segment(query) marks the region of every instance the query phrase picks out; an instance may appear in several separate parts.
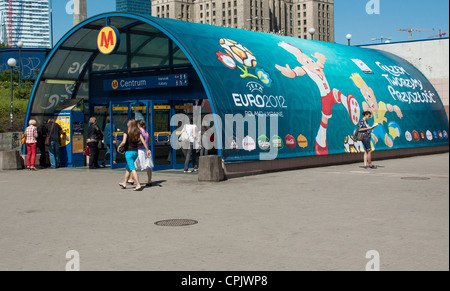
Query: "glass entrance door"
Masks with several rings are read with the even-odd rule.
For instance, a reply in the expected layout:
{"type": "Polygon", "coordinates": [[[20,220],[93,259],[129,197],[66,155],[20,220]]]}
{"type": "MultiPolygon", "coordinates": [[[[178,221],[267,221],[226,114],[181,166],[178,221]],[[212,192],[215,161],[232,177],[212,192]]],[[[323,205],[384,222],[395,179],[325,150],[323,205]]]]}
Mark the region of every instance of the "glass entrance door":
{"type": "Polygon", "coordinates": [[[173,109],[170,102],[166,101],[156,102],[152,102],[152,107],[153,111],[151,116],[152,122],[151,121],[152,143],[152,153],[154,160],[155,170],[173,169],[172,162],[172,148],[170,142],[171,133],[170,120],[172,116],[172,111],[173,109]]]}
{"type": "Polygon", "coordinates": [[[123,140],[123,133],[127,131],[127,121],[131,116],[130,103],[124,103],[110,102],[110,109],[109,109],[111,121],[109,125],[111,134],[110,137],[110,153],[109,158],[111,169],[124,168],[126,165],[125,155],[117,152],[117,148],[123,140]]]}

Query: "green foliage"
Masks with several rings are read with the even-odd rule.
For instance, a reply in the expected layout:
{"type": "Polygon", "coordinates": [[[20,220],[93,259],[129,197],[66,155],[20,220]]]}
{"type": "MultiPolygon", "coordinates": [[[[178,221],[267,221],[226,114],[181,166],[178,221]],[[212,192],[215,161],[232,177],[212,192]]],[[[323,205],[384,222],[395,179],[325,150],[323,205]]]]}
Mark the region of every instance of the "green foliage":
{"type": "MultiPolygon", "coordinates": [[[[33,88],[33,82],[29,81],[23,81],[19,88],[18,83],[14,82],[13,85],[13,127],[12,131],[22,131],[24,127],[25,116],[28,106],[29,99],[33,88]]],[[[11,100],[11,92],[10,81],[0,81],[0,132],[11,131],[10,124],[11,100]]]]}

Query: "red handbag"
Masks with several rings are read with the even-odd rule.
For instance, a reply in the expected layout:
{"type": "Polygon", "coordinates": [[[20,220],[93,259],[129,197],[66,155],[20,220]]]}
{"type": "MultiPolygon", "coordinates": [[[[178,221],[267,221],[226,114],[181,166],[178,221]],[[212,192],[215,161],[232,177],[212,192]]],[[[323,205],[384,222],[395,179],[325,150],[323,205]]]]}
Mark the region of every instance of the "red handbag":
{"type": "Polygon", "coordinates": [[[90,150],[89,146],[85,146],[87,147],[83,150],[83,155],[86,155],[84,156],[90,155],[90,150]]]}

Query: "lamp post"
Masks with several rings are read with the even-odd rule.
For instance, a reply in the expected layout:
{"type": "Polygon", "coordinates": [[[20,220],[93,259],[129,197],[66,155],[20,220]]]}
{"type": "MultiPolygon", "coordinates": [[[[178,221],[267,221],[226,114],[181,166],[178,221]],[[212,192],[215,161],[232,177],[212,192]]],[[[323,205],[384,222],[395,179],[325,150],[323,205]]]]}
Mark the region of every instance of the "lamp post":
{"type": "Polygon", "coordinates": [[[311,40],[314,40],[314,35],[316,31],[315,28],[314,29],[313,27],[309,29],[309,32],[311,36],[311,40]]]}
{"type": "Polygon", "coordinates": [[[23,47],[23,43],[24,42],[20,41],[17,44],[18,49],[19,47],[19,88],[21,84],[22,74],[22,69],[21,62],[22,64],[21,57],[21,48],[23,47]]]}
{"type": "Polygon", "coordinates": [[[13,69],[16,65],[17,63],[16,59],[12,58],[9,58],[7,62],[8,66],[10,66],[11,70],[11,93],[10,112],[10,128],[12,132],[13,126],[13,69]]]}
{"type": "Polygon", "coordinates": [[[346,37],[346,38],[348,41],[348,46],[352,45],[350,44],[352,37],[352,35],[351,34],[347,34],[346,37]]]}

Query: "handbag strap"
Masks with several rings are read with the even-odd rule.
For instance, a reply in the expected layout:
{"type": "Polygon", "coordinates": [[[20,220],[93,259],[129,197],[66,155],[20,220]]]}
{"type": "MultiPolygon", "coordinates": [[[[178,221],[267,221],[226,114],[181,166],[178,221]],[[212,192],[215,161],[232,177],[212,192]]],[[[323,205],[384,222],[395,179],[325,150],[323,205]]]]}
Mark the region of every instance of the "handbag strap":
{"type": "Polygon", "coordinates": [[[55,123],[52,123],[52,126],[50,131],[49,134],[50,138],[51,136],[51,132],[52,134],[53,128],[55,123]]]}

